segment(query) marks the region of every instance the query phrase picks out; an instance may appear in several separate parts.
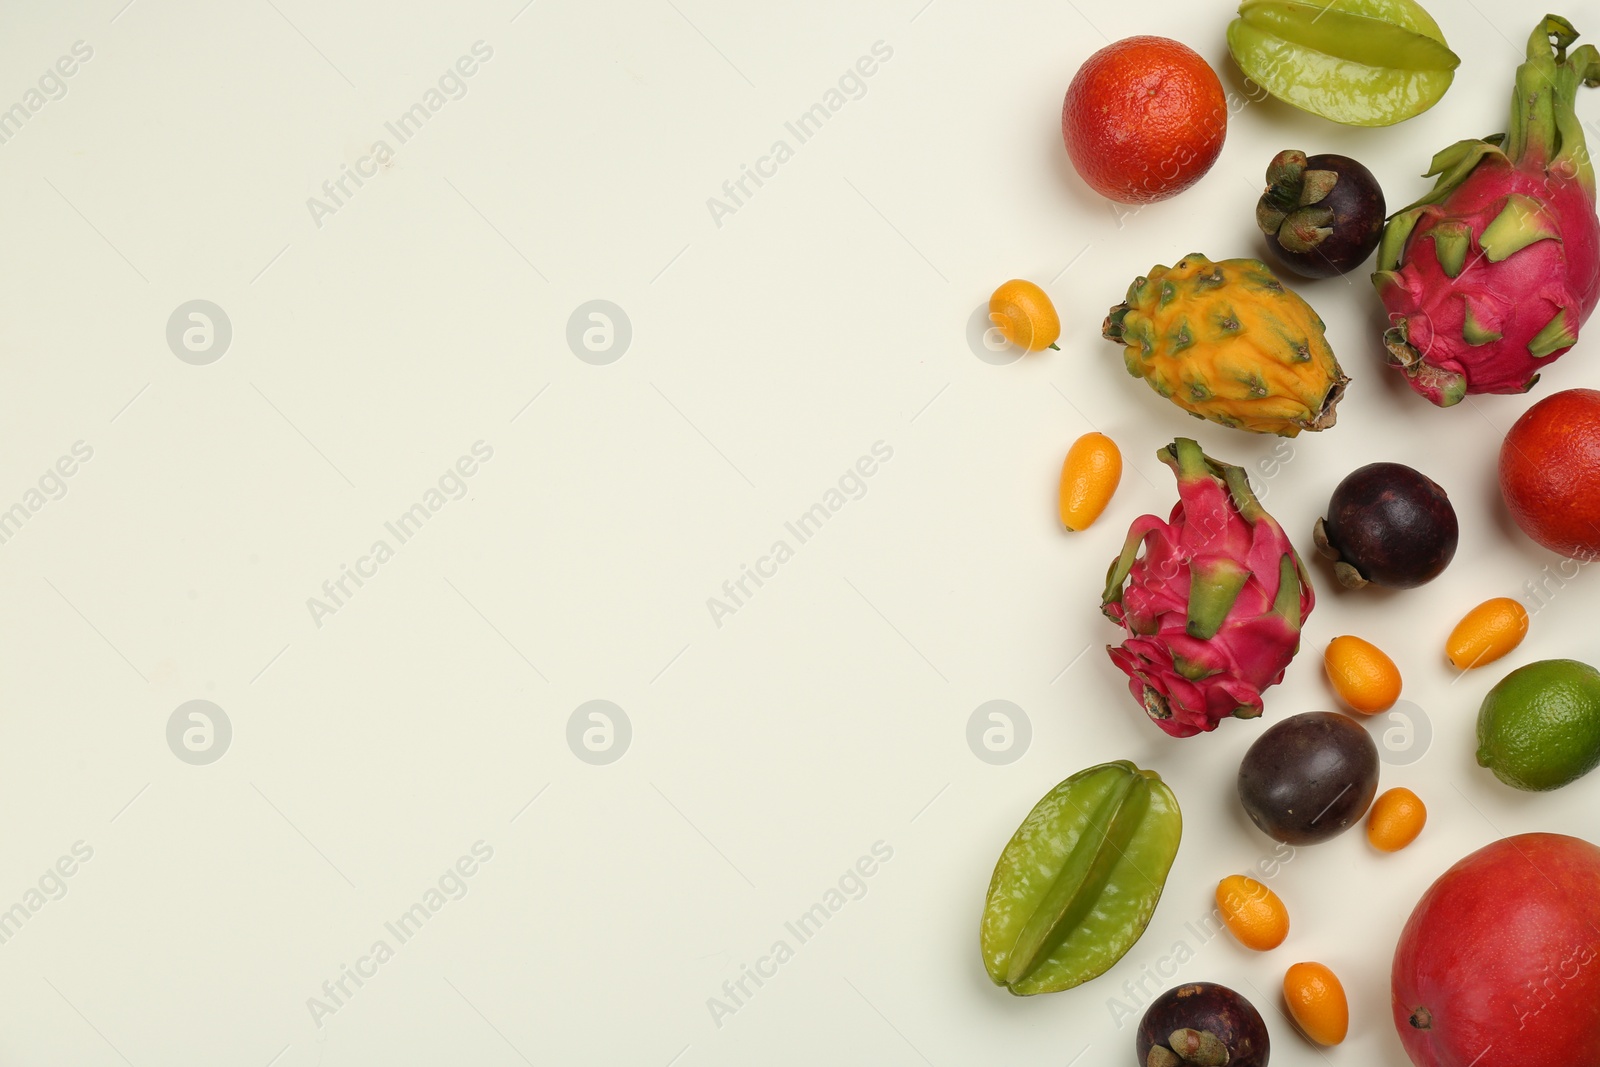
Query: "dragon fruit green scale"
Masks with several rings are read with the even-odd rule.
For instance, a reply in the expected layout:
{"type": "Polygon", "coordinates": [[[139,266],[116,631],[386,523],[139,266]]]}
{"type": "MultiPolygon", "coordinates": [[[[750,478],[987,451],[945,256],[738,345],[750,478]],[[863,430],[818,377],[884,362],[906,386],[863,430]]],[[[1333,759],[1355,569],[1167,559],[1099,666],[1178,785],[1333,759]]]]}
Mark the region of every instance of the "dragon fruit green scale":
{"type": "Polygon", "coordinates": [[[1123,644],[1107,649],[1114,664],[1128,676],[1130,691],[1156,725],[1172,736],[1185,737],[1212,730],[1224,717],[1252,718],[1263,713],[1262,690],[1280,681],[1299,647],[1301,627],[1316,602],[1311,582],[1287,535],[1254,496],[1244,469],[1208,458],[1195,441],[1180,437],[1156,455],[1178,475],[1179,501],[1166,522],[1151,514],[1134,521],[1121,554],[1110,566],[1101,610],[1128,632],[1123,644]]]}
{"type": "Polygon", "coordinates": [[[1530,35],[1526,61],[1518,68],[1507,135],[1459,142],[1436,155],[1427,176],[1439,175],[1435,190],[1387,222],[1373,279],[1392,323],[1384,336],[1389,362],[1404,374],[1411,388],[1439,406],[1449,406],[1474,393],[1522,393],[1532,387],[1544,366],[1569,350],[1600,298],[1600,223],[1595,210],[1595,174],[1575,108],[1578,85],[1600,86],[1600,53],[1590,44],[1566,54],[1578,34],[1567,20],[1548,14],[1530,35]]]}

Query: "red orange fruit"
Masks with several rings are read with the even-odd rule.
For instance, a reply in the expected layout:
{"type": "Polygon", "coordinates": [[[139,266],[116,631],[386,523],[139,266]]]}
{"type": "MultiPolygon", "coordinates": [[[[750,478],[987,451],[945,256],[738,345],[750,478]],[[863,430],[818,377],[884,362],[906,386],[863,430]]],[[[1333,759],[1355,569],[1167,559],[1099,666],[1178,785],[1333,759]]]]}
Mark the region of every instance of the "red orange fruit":
{"type": "Polygon", "coordinates": [[[1076,73],[1065,96],[1062,119],[1063,140],[1074,166],[1086,182],[1102,196],[1124,203],[1147,203],[1175,195],[1202,177],[1217,159],[1225,139],[1228,113],[1226,97],[1215,72],[1200,55],[1178,41],[1147,35],[1120,40],[1093,54],[1076,73]]]}
{"type": "Polygon", "coordinates": [[[1505,438],[1499,458],[1499,478],[1502,495],[1516,524],[1534,541],[1569,558],[1584,560],[1600,559],[1600,390],[1570,389],[1545,397],[1520,417],[1505,438]]]}

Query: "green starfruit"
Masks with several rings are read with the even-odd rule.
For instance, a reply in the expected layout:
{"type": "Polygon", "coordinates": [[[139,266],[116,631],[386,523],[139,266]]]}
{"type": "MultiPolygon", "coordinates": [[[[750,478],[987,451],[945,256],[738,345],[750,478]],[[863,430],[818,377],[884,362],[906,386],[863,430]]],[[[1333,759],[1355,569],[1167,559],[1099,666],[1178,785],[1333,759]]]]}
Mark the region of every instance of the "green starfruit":
{"type": "Polygon", "coordinates": [[[1002,851],[991,879],[981,923],[981,951],[989,978],[1018,996],[1069,989],[1103,973],[1119,960],[1142,935],[1159,900],[1181,839],[1182,817],[1175,797],[1158,775],[1124,760],[1086,768],[1057,785],[1036,804],[1002,851]]]}

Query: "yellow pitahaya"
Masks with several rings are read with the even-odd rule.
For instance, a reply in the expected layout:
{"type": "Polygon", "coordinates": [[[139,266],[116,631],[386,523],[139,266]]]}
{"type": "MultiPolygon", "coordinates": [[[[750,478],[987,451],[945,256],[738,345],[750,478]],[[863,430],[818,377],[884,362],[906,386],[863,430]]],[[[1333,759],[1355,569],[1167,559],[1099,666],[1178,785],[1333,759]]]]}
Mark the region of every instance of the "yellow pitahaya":
{"type": "Polygon", "coordinates": [[[1262,690],[1279,682],[1299,647],[1300,628],[1316,602],[1311,582],[1287,535],[1253,495],[1244,469],[1208,458],[1194,440],[1179,438],[1156,455],[1177,474],[1180,499],[1167,522],[1151,514],[1134,521],[1120,557],[1112,563],[1102,601],[1103,612],[1129,632],[1121,647],[1107,648],[1112,660],[1129,678],[1131,692],[1155,723],[1170,735],[1184,737],[1211,730],[1225,717],[1253,718],[1263,712],[1262,690]]]}
{"type": "Polygon", "coordinates": [[[1192,252],[1170,268],[1159,264],[1130,284],[1124,302],[1112,308],[1102,326],[1103,337],[1124,346],[1125,365],[1131,376],[1143,378],[1155,392],[1194,415],[1229,427],[1289,437],[1333,426],[1337,405],[1348,381],[1325,337],[1323,321],[1301,297],[1285,286],[1262,261],[1251,259],[1212,260],[1192,252]]]}

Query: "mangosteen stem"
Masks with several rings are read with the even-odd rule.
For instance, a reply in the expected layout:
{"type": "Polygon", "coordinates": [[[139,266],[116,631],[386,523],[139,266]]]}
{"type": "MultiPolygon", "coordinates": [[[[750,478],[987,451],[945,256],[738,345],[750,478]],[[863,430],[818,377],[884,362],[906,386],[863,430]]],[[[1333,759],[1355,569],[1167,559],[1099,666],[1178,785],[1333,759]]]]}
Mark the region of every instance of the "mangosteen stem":
{"type": "Polygon", "coordinates": [[[1410,1014],[1409,1022],[1412,1027],[1419,1030],[1430,1030],[1432,1025],[1432,1016],[1426,1007],[1419,1007],[1410,1014]]]}

